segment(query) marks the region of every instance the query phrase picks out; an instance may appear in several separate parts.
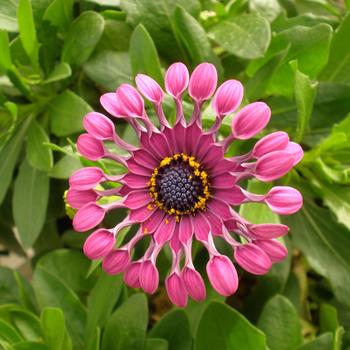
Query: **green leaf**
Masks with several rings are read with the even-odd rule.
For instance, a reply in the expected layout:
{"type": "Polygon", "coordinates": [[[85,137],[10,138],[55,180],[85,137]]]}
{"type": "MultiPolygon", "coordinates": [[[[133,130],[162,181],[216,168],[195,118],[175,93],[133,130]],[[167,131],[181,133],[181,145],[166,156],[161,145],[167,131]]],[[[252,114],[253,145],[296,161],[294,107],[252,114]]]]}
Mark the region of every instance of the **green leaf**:
{"type": "Polygon", "coordinates": [[[53,165],[53,155],[51,149],[44,145],[45,142],[49,142],[49,138],[47,134],[40,124],[34,120],[31,124],[28,130],[27,137],[27,159],[30,165],[37,170],[45,171],[49,171],[53,165]]]}
{"type": "Polygon", "coordinates": [[[37,316],[25,310],[19,308],[15,309],[9,311],[12,322],[20,332],[24,339],[29,340],[36,340],[43,337],[42,331],[40,326],[40,322],[37,316]]]}
{"type": "Polygon", "coordinates": [[[143,73],[148,75],[155,79],[159,84],[163,84],[163,78],[159,59],[156,48],[151,37],[143,25],[139,24],[135,29],[131,37],[130,42],[130,51],[129,49],[132,70],[134,76],[139,73],[143,73]]]}
{"type": "Polygon", "coordinates": [[[86,309],[77,296],[64,282],[65,277],[64,275],[57,277],[43,266],[41,266],[41,262],[39,261],[33,275],[33,285],[37,300],[41,309],[48,307],[56,307],[61,309],[65,316],[68,331],[72,339],[73,347],[79,349],[84,349],[84,331],[86,320],[86,309]]]}
{"type": "Polygon", "coordinates": [[[231,53],[239,57],[250,59],[258,58],[263,56],[269,45],[271,38],[270,26],[266,19],[258,15],[251,13],[253,14],[245,14],[232,18],[233,19],[223,21],[216,25],[210,30],[210,34],[214,40],[226,50],[231,53]]]}
{"type": "Polygon", "coordinates": [[[142,23],[153,38],[154,42],[157,46],[158,52],[164,57],[172,61],[177,59],[182,60],[186,60],[186,54],[183,50],[181,43],[174,30],[172,20],[172,16],[176,7],[177,6],[181,6],[192,15],[197,18],[200,10],[200,2],[197,0],[179,0],[175,1],[169,0],[121,0],[121,8],[127,13],[127,21],[134,27],[140,23],[142,23]]]}
{"type": "Polygon", "coordinates": [[[12,64],[10,53],[9,42],[9,40],[7,32],[3,30],[0,30],[0,68],[6,70],[11,68],[12,64]]]}
{"type": "Polygon", "coordinates": [[[293,64],[293,68],[295,71],[295,81],[294,92],[297,108],[297,128],[295,137],[295,141],[299,143],[303,140],[304,133],[308,130],[309,125],[309,121],[311,117],[316,91],[317,83],[312,83],[308,76],[299,71],[297,64],[294,60],[293,64]]]}
{"type": "Polygon", "coordinates": [[[80,97],[70,90],[66,90],[52,101],[48,107],[48,111],[51,124],[51,129],[53,133],[57,136],[68,136],[74,133],[81,131],[83,127],[82,122],[83,117],[88,113],[92,111],[92,108],[80,97]]]}
{"type": "Polygon", "coordinates": [[[102,339],[102,350],[142,350],[144,346],[147,326],[148,322],[148,313],[147,300],[144,294],[136,294],[132,296],[114,312],[107,322],[102,339]]]}
{"type": "Polygon", "coordinates": [[[62,33],[66,33],[69,27],[73,17],[73,6],[74,0],[53,0],[47,8],[43,16],[43,19],[49,21],[53,25],[59,28],[62,33]]]}
{"type": "Polygon", "coordinates": [[[301,327],[297,313],[294,307],[288,299],[280,295],[276,295],[266,303],[259,319],[258,326],[266,335],[268,347],[272,350],[292,350],[301,345],[303,341],[301,333],[301,327]]]}
{"type": "Polygon", "coordinates": [[[146,350],[168,350],[168,343],[167,341],[163,339],[153,338],[149,338],[146,340],[145,349],[146,350]]]}
{"type": "Polygon", "coordinates": [[[189,321],[187,315],[184,310],[177,309],[172,311],[171,311],[165,315],[159,320],[151,331],[149,336],[155,338],[161,338],[167,340],[169,350],[192,350],[192,338],[189,321]]]}
{"type": "Polygon", "coordinates": [[[10,102],[5,102],[4,104],[4,108],[0,108],[0,152],[2,149],[6,144],[12,135],[15,129],[18,116],[17,115],[17,107],[14,103],[10,102]]]}
{"type": "Polygon", "coordinates": [[[100,14],[90,11],[85,11],[73,22],[69,30],[65,39],[62,51],[62,61],[68,63],[72,66],[79,66],[86,62],[89,58],[102,35],[104,26],[104,19],[100,14]]]}
{"type": "Polygon", "coordinates": [[[22,146],[23,139],[29,125],[31,121],[31,118],[27,118],[19,128],[13,137],[7,144],[0,152],[0,179],[1,177],[0,186],[0,203],[2,203],[12,179],[13,172],[15,168],[22,146]]]}
{"type": "Polygon", "coordinates": [[[82,167],[82,165],[79,159],[75,158],[70,155],[65,155],[55,164],[50,173],[50,177],[60,179],[68,179],[72,173],[82,167]]]}
{"type": "Polygon", "coordinates": [[[43,83],[44,84],[46,84],[62,80],[71,76],[71,70],[70,66],[66,63],[64,62],[60,62],[62,63],[57,64],[47,78],[43,83]]]}
{"type": "Polygon", "coordinates": [[[336,298],[342,303],[350,305],[350,290],[346,287],[350,282],[350,258],[347,247],[350,247],[350,236],[347,229],[342,225],[337,223],[329,210],[316,206],[311,198],[309,198],[304,187],[301,188],[304,195],[304,205],[302,210],[292,216],[283,218],[283,221],[291,228],[293,242],[306,256],[311,267],[321,275],[325,277],[329,280],[336,298]]]}
{"type": "Polygon", "coordinates": [[[5,30],[11,32],[17,32],[18,30],[16,14],[17,6],[17,1],[5,0],[0,0],[0,28],[1,30],[5,30]]]}
{"type": "Polygon", "coordinates": [[[300,350],[328,350],[332,349],[333,343],[333,338],[332,334],[329,332],[324,334],[323,334],[318,337],[312,341],[309,342],[297,349],[300,350]]]}
{"type": "Polygon", "coordinates": [[[96,327],[102,329],[106,321],[110,315],[116,303],[120,296],[123,286],[121,275],[117,276],[110,276],[104,273],[102,273],[96,283],[89,296],[87,300],[88,314],[87,324],[86,326],[87,342],[89,345],[89,340],[92,341],[95,334],[96,327]]]}
{"type": "Polygon", "coordinates": [[[33,341],[22,341],[24,342],[15,343],[11,349],[12,350],[34,350],[32,349],[39,350],[48,350],[47,346],[44,344],[33,341]]]}
{"type": "Polygon", "coordinates": [[[337,29],[332,39],[330,49],[330,53],[328,62],[326,66],[320,75],[320,80],[324,80],[328,81],[349,83],[350,75],[350,52],[348,42],[350,34],[350,13],[348,13],[343,20],[337,29]]]}
{"type": "Polygon", "coordinates": [[[31,62],[34,66],[38,66],[39,58],[39,45],[37,37],[36,32],[34,21],[32,8],[30,0],[19,0],[18,5],[17,11],[17,15],[19,30],[19,34],[23,47],[29,58],[31,62]]]}
{"type": "Polygon", "coordinates": [[[221,69],[220,62],[214,54],[210,44],[209,40],[205,31],[198,21],[192,16],[182,7],[179,6],[175,9],[173,17],[174,25],[174,29],[178,37],[181,41],[186,50],[187,53],[193,66],[201,63],[206,60],[215,64],[221,69]]]}
{"type": "Polygon", "coordinates": [[[18,333],[16,329],[9,324],[0,319],[0,339],[3,339],[11,343],[14,343],[19,342],[23,340],[19,333],[18,333]]]}
{"type": "Polygon", "coordinates": [[[84,70],[87,76],[92,80],[99,85],[104,89],[110,91],[114,91],[120,84],[125,83],[132,83],[131,73],[131,69],[130,60],[129,54],[125,52],[105,51],[101,51],[92,56],[90,60],[84,65],[84,70]]]}
{"type": "Polygon", "coordinates": [[[24,247],[30,247],[37,239],[44,224],[45,220],[49,194],[49,177],[44,173],[34,169],[24,160],[19,170],[19,173],[15,181],[13,199],[13,210],[15,223],[22,243],[24,247]]]}
{"type": "Polygon", "coordinates": [[[232,308],[224,304],[216,302],[212,302],[205,311],[201,319],[196,335],[194,350],[210,350],[214,349],[227,350],[238,350],[242,349],[247,350],[265,350],[266,346],[265,337],[263,333],[252,325],[242,315],[232,308]]]}
{"type": "Polygon", "coordinates": [[[71,348],[69,341],[67,343],[67,336],[66,332],[64,315],[61,309],[57,308],[52,308],[48,307],[43,309],[41,315],[41,319],[42,327],[44,335],[45,342],[47,346],[50,350],[67,350],[71,348]]]}
{"type": "Polygon", "coordinates": [[[267,19],[271,22],[281,13],[282,9],[277,0],[250,0],[249,3],[250,10],[253,12],[256,12],[267,19]]]}

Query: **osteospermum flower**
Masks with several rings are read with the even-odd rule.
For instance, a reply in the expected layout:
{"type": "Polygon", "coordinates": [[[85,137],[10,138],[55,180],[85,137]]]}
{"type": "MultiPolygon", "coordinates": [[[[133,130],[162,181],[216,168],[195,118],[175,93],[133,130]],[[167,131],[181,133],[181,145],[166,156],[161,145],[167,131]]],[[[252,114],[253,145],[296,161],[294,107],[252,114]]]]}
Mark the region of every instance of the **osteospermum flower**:
{"type": "Polygon", "coordinates": [[[172,127],[163,113],[162,104],[164,93],[161,87],[150,77],[140,74],[136,78],[137,89],[127,84],[122,84],[115,92],[103,94],[101,104],[108,113],[114,117],[123,119],[131,124],[140,140],[137,147],[127,143],[119,137],[111,120],[104,115],[93,112],[84,117],[84,126],[87,132],[78,138],[77,147],[83,156],[93,161],[103,158],[109,158],[125,166],[127,172],[122,175],[105,174],[99,167],[86,167],[75,172],[69,180],[70,188],[67,194],[67,202],[77,210],[73,220],[75,231],[87,231],[99,225],[108,211],[119,208],[128,208],[128,215],[113,228],[99,228],[88,237],[84,246],[84,253],[91,259],[103,259],[102,267],[109,274],[124,273],[124,280],[127,285],[153,293],[158,289],[159,277],[156,265],[157,257],[165,245],[169,245],[172,253],[172,264],[165,283],[170,300],[178,306],[186,306],[188,296],[198,301],[205,299],[206,293],[203,278],[194,266],[191,253],[193,240],[199,241],[208,251],[209,259],[206,269],[210,283],[217,292],[225,296],[235,293],[238,286],[237,272],[231,258],[221,254],[215,246],[214,237],[220,237],[232,247],[234,261],[244,269],[258,275],[267,273],[273,263],[280,261],[287,255],[287,249],[276,239],[288,233],[288,227],[281,224],[252,224],[238,214],[233,207],[248,202],[263,202],[275,213],[285,215],[295,213],[302,205],[302,196],[296,189],[285,186],[274,187],[265,195],[250,193],[239,186],[240,180],[254,178],[266,182],[275,180],[286,174],[302,158],[303,152],[300,146],[290,141],[286,132],[274,132],[260,139],[248,154],[225,158],[225,153],[232,141],[250,139],[263,130],[269,121],[271,112],[265,102],[256,102],[246,105],[237,112],[243,97],[243,87],[238,80],[228,80],[216,89],[217,81],[216,68],[211,64],[205,63],[198,65],[190,77],[187,68],[181,63],[175,63],[168,68],[165,77],[166,92],[174,98],[177,113],[175,122],[172,127]],[[212,105],[217,120],[209,130],[203,130],[201,122],[201,106],[213,96],[212,105]],[[218,131],[224,117],[235,112],[231,135],[222,139],[218,139],[218,131]],[[182,106],[182,96],[187,89],[194,102],[193,114],[188,122],[185,118],[182,106]],[[138,230],[128,242],[117,245],[116,238],[122,229],[134,225],[139,225],[138,230]],[[159,126],[153,125],[147,115],[141,94],[153,104],[159,121],[159,126]],[[146,236],[150,237],[149,246],[140,259],[133,261],[133,249],[146,236]],[[112,142],[129,153],[128,158],[110,152],[105,142],[112,142]],[[104,201],[105,197],[119,199],[104,201]]]}

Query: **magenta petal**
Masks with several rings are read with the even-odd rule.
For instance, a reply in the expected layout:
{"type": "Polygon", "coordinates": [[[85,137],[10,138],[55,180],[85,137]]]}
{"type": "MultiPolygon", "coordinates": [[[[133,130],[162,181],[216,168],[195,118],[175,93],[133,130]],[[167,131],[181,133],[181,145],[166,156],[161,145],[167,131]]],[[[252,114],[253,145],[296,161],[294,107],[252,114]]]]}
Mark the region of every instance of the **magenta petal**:
{"type": "Polygon", "coordinates": [[[216,291],[220,294],[224,296],[228,296],[234,294],[238,287],[238,278],[236,270],[233,264],[229,258],[221,255],[222,256],[213,256],[209,261],[206,268],[210,283],[216,291]]]}
{"type": "Polygon", "coordinates": [[[135,80],[138,89],[142,94],[144,96],[149,100],[152,102],[156,103],[160,103],[162,100],[164,95],[163,91],[159,85],[155,80],[148,76],[143,74],[137,74],[135,80]]]}
{"type": "Polygon", "coordinates": [[[137,209],[142,207],[146,205],[152,201],[153,200],[150,196],[148,190],[142,190],[140,191],[133,191],[128,194],[123,201],[126,207],[130,209],[137,209]]]}
{"type": "Polygon", "coordinates": [[[219,189],[215,190],[215,197],[216,197],[226,202],[231,205],[240,205],[245,200],[245,196],[244,196],[240,187],[236,185],[231,188],[233,189],[219,189]]]}
{"type": "Polygon", "coordinates": [[[230,206],[224,201],[221,200],[217,198],[213,197],[207,204],[208,209],[218,216],[218,217],[223,219],[227,219],[231,218],[230,206]]]}
{"type": "Polygon", "coordinates": [[[285,225],[281,224],[251,224],[247,225],[249,231],[249,235],[253,238],[260,239],[268,239],[277,238],[282,236],[288,233],[289,229],[289,227],[285,225]]]}
{"type": "Polygon", "coordinates": [[[104,175],[103,171],[99,168],[95,167],[88,167],[77,170],[73,173],[69,179],[69,183],[71,187],[77,190],[87,190],[91,189],[95,187],[104,179],[104,175]]]}
{"type": "Polygon", "coordinates": [[[152,173],[152,171],[136,162],[132,157],[131,159],[127,160],[127,167],[129,171],[137,175],[146,176],[147,176],[151,177],[152,173]]]}
{"type": "Polygon", "coordinates": [[[156,167],[158,166],[158,162],[156,158],[151,155],[150,153],[145,150],[141,150],[141,149],[133,152],[133,154],[132,159],[139,164],[144,167],[152,170],[156,167]]]}
{"type": "Polygon", "coordinates": [[[210,225],[212,234],[215,235],[222,235],[223,223],[221,216],[216,215],[212,210],[208,210],[203,212],[203,216],[205,216],[210,225]]]}
{"type": "Polygon", "coordinates": [[[160,224],[158,228],[154,234],[154,239],[157,243],[161,245],[169,241],[172,237],[175,229],[176,223],[175,217],[170,215],[167,215],[163,221],[160,224]]]}
{"type": "Polygon", "coordinates": [[[139,175],[131,173],[129,173],[124,176],[123,181],[125,184],[131,188],[138,189],[147,189],[148,185],[147,184],[149,180],[149,177],[139,175]]]}
{"type": "Polygon", "coordinates": [[[104,218],[105,214],[105,209],[101,207],[94,203],[88,203],[80,208],[75,215],[73,219],[73,226],[75,231],[82,232],[87,231],[93,228],[99,224],[104,218]]]}
{"type": "Polygon", "coordinates": [[[169,298],[173,304],[179,307],[185,307],[187,304],[187,292],[181,276],[179,275],[175,272],[174,272],[166,278],[165,283],[166,288],[169,298]]]}
{"type": "Polygon", "coordinates": [[[270,207],[271,210],[278,214],[283,215],[288,215],[292,214],[296,212],[301,208],[303,204],[303,200],[302,196],[299,191],[291,187],[287,186],[276,186],[271,189],[268,194],[265,200],[266,204],[270,207]]]}
{"type": "Polygon", "coordinates": [[[189,79],[189,74],[186,66],[182,62],[178,62],[171,65],[168,69],[165,74],[165,84],[166,90],[169,94],[175,98],[178,98],[186,89],[188,85],[189,79]]]}
{"type": "Polygon", "coordinates": [[[236,182],[236,177],[230,174],[226,173],[226,174],[219,175],[213,178],[211,184],[212,187],[216,189],[232,189],[236,182]]]}
{"type": "Polygon", "coordinates": [[[137,209],[131,210],[130,215],[130,220],[132,221],[141,222],[141,223],[145,221],[157,210],[159,210],[157,208],[153,206],[148,204],[148,205],[137,209]]]}
{"type": "Polygon", "coordinates": [[[261,157],[266,154],[275,151],[284,150],[288,146],[289,140],[288,134],[284,132],[280,131],[279,131],[267,135],[259,140],[255,145],[252,152],[253,157],[257,158],[261,157]]]}
{"type": "Polygon", "coordinates": [[[206,296],[206,290],[204,282],[202,277],[199,272],[194,269],[186,266],[182,272],[182,275],[185,286],[188,293],[191,298],[196,301],[201,301],[205,300],[206,296]]]}
{"type": "Polygon", "coordinates": [[[143,262],[141,267],[139,280],[141,288],[146,292],[150,294],[154,293],[158,287],[159,281],[159,274],[157,269],[153,262],[149,260],[143,262]]]}
{"type": "Polygon", "coordinates": [[[129,84],[121,84],[116,91],[116,97],[118,101],[121,110],[124,116],[133,117],[140,117],[140,118],[144,116],[144,102],[141,96],[137,90],[133,86],[129,84]]]}
{"type": "Polygon", "coordinates": [[[102,267],[107,274],[113,275],[117,274],[125,270],[125,269],[128,265],[130,262],[130,256],[127,250],[121,249],[117,249],[119,250],[114,250],[109,253],[104,259],[102,265],[102,267]]]}
{"type": "Polygon", "coordinates": [[[179,235],[179,239],[183,244],[187,244],[190,239],[192,238],[193,232],[192,222],[189,216],[182,216],[180,222],[179,235]]]}
{"type": "Polygon", "coordinates": [[[195,236],[197,240],[207,242],[208,240],[208,235],[210,231],[210,227],[209,223],[202,213],[198,212],[195,216],[191,217],[192,223],[192,225],[194,229],[195,236]]]}
{"type": "Polygon", "coordinates": [[[266,274],[270,269],[272,265],[271,261],[268,255],[260,248],[258,246],[251,243],[249,243],[236,247],[234,255],[236,262],[244,269],[249,272],[253,274],[260,275],[266,274]]]}
{"type": "Polygon", "coordinates": [[[104,93],[100,98],[100,102],[104,109],[109,113],[115,117],[119,118],[121,117],[125,117],[125,116],[122,111],[118,102],[117,97],[115,93],[104,93]]]}
{"type": "Polygon", "coordinates": [[[185,139],[186,144],[185,148],[187,153],[190,154],[195,154],[198,146],[198,143],[202,134],[202,131],[197,124],[198,123],[193,123],[193,124],[187,127],[186,130],[186,141],[185,139]]]}
{"type": "Polygon", "coordinates": [[[142,232],[147,233],[153,233],[158,227],[163,220],[165,213],[163,210],[158,209],[153,212],[152,216],[150,216],[147,220],[142,223],[142,232]]]}
{"type": "Polygon", "coordinates": [[[124,274],[124,280],[125,284],[132,288],[140,288],[140,278],[141,262],[132,262],[131,264],[126,267],[124,274]]]}
{"type": "Polygon", "coordinates": [[[231,171],[234,171],[237,166],[236,164],[226,159],[222,159],[217,161],[214,166],[210,171],[211,176],[214,177],[227,173],[231,171]]]}
{"type": "Polygon", "coordinates": [[[83,247],[84,254],[90,259],[99,259],[105,256],[113,249],[115,242],[115,238],[113,234],[109,231],[105,229],[99,229],[90,235],[86,240],[83,247]]]}
{"type": "Polygon", "coordinates": [[[153,152],[159,155],[160,158],[164,158],[172,155],[172,153],[169,148],[166,137],[161,133],[152,133],[151,137],[150,138],[149,143],[152,148],[153,152]]]}
{"type": "Polygon", "coordinates": [[[293,142],[289,142],[289,143],[286,149],[284,150],[286,151],[292,155],[294,160],[293,165],[294,166],[298,163],[300,162],[303,157],[303,150],[299,144],[293,142]]]}
{"type": "Polygon", "coordinates": [[[216,69],[214,65],[209,63],[201,63],[196,67],[191,75],[189,83],[189,94],[194,100],[199,101],[203,101],[208,99],[212,96],[215,91],[217,83],[217,73],[216,69]]]}
{"type": "Polygon", "coordinates": [[[107,117],[100,113],[94,112],[90,112],[84,117],[83,122],[84,127],[87,132],[95,138],[101,140],[112,140],[115,134],[115,130],[113,122],[107,117]]]}
{"type": "Polygon", "coordinates": [[[210,169],[213,168],[215,168],[218,162],[224,158],[224,153],[222,147],[218,145],[212,144],[214,145],[211,145],[208,151],[205,156],[204,156],[202,161],[203,165],[210,169]]]}
{"type": "Polygon", "coordinates": [[[88,134],[83,134],[78,137],[77,144],[77,148],[80,154],[86,158],[93,161],[96,161],[103,157],[105,153],[105,150],[102,141],[98,140],[92,136],[88,134]]]}
{"type": "Polygon", "coordinates": [[[258,240],[254,241],[255,246],[256,245],[266,253],[270,258],[272,262],[279,262],[285,258],[287,256],[288,252],[287,248],[281,243],[279,241],[271,239],[272,240],[258,240]]]}
{"type": "Polygon", "coordinates": [[[187,152],[186,147],[186,128],[180,123],[178,123],[174,126],[173,131],[174,138],[176,142],[176,148],[178,152],[187,152]]]}
{"type": "Polygon", "coordinates": [[[206,155],[208,151],[210,151],[212,146],[214,142],[213,136],[211,135],[202,135],[199,140],[197,146],[197,148],[195,152],[196,158],[202,161],[204,160],[206,155]]]}
{"type": "Polygon", "coordinates": [[[94,202],[97,200],[98,196],[93,190],[83,190],[81,191],[70,188],[67,192],[66,197],[66,199],[69,205],[73,208],[78,209],[90,202],[94,202]]]}
{"type": "Polygon", "coordinates": [[[179,231],[180,225],[176,223],[175,227],[174,232],[170,241],[170,245],[171,249],[176,253],[174,254],[178,254],[182,247],[182,244],[179,239],[179,231]]]}

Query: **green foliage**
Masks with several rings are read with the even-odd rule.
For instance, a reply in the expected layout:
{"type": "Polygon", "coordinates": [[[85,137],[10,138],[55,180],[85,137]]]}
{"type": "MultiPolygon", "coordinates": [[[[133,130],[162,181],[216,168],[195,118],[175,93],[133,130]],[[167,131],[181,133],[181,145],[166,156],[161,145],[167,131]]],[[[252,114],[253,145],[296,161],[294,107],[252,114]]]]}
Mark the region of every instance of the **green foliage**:
{"type": "MultiPolygon", "coordinates": [[[[121,0],[0,0],[0,259],[14,268],[0,267],[0,350],[204,350],[208,349],[251,350],[348,350],[350,346],[350,114],[350,2],[295,0],[224,0],[121,0]],[[170,309],[163,286],[147,300],[145,296],[125,287],[121,276],[109,276],[102,271],[99,261],[90,262],[80,251],[86,236],[73,231],[66,216],[63,197],[70,174],[82,166],[98,166],[111,173],[120,173],[122,168],[112,167],[108,161],[91,162],[84,160],[76,150],[76,139],[83,130],[82,121],[85,114],[93,110],[101,111],[99,96],[106,91],[114,91],[121,83],[133,83],[136,73],[150,74],[162,87],[166,67],[181,60],[191,69],[203,61],[212,62],[218,68],[219,80],[240,79],[245,87],[244,104],[257,100],[265,100],[272,108],[272,119],[266,131],[287,130],[291,139],[302,144],[306,156],[294,171],[276,184],[294,186],[304,194],[304,208],[291,217],[278,217],[262,204],[246,203],[236,210],[253,223],[271,222],[289,224],[291,233],[283,242],[290,251],[288,258],[273,267],[267,275],[256,277],[240,272],[240,288],[236,295],[226,300],[215,293],[206,280],[207,300],[202,303],[190,302],[186,310],[170,309]]],[[[132,144],[136,138],[132,128],[119,120],[115,122],[118,134],[132,144]]],[[[267,193],[272,185],[248,180],[246,188],[253,193],[267,193]]],[[[204,272],[207,255],[195,246],[197,268],[204,272]]],[[[228,150],[233,155],[248,152],[247,144],[238,142],[228,150]]],[[[163,108],[171,121],[175,114],[174,104],[165,99],[163,108]]],[[[214,119],[209,105],[204,112],[204,124],[209,127],[214,119]]],[[[166,253],[162,259],[162,275],[169,269],[166,253]]],[[[117,223],[123,214],[116,212],[106,220],[117,223]]],[[[229,132],[230,115],[221,129],[223,136],[229,132]]],[[[185,95],[185,112],[190,115],[189,98],[185,95]]],[[[147,111],[153,119],[153,112],[146,103],[147,111]]]]}

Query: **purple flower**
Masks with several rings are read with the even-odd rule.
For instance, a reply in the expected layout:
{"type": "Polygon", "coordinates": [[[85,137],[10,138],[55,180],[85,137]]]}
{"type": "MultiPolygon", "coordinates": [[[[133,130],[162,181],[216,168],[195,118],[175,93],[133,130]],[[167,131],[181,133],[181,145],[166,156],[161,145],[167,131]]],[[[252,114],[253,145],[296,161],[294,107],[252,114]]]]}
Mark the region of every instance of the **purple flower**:
{"type": "Polygon", "coordinates": [[[239,182],[244,179],[255,178],[261,181],[272,181],[286,174],[304,155],[299,145],[289,141],[288,135],[283,132],[275,132],[260,139],[248,154],[225,158],[225,153],[232,141],[250,139],[263,130],[269,121],[271,112],[268,106],[262,102],[251,103],[238,110],[243,97],[243,86],[237,80],[227,80],[215,91],[217,84],[217,75],[214,65],[207,63],[200,64],[190,76],[186,67],[181,63],[174,63],[167,71],[165,77],[166,92],[174,98],[176,109],[176,121],[172,127],[163,112],[162,105],[164,90],[151,78],[140,73],[136,78],[137,89],[124,83],[113,93],[104,94],[101,98],[101,104],[112,116],[123,119],[131,124],[139,138],[139,144],[136,148],[120,138],[109,118],[99,113],[89,113],[84,119],[84,126],[87,132],[78,138],[78,149],[83,156],[93,161],[103,158],[111,159],[125,166],[128,171],[122,175],[105,174],[99,167],[89,167],[78,170],[71,176],[67,200],[72,207],[78,209],[72,222],[76,231],[86,231],[99,225],[108,211],[120,208],[128,209],[127,216],[112,229],[99,229],[90,235],[84,246],[84,252],[90,259],[103,259],[102,267],[109,274],[124,273],[124,280],[127,285],[153,293],[158,289],[159,275],[156,264],[158,255],[166,244],[170,247],[172,254],[172,265],[165,282],[166,289],[172,302],[181,307],[185,306],[189,297],[199,301],[204,300],[206,295],[205,285],[202,277],[192,262],[192,243],[195,238],[206,248],[209,254],[207,272],[210,283],[217,292],[225,296],[235,293],[238,286],[238,276],[232,260],[217,251],[214,241],[214,236],[222,237],[232,248],[232,255],[237,264],[251,273],[262,274],[267,273],[272,264],[281,260],[288,254],[286,248],[275,239],[288,233],[288,227],[281,224],[253,224],[241,217],[232,207],[248,202],[258,202],[266,204],[274,212],[284,215],[293,214],[302,207],[302,196],[296,189],[285,186],[274,187],[265,195],[251,193],[240,187],[239,182]],[[213,96],[212,106],[216,116],[215,124],[208,130],[203,130],[201,120],[201,105],[213,96]],[[232,134],[219,141],[217,132],[225,116],[232,113],[236,113],[232,123],[232,134]],[[194,111],[188,123],[183,113],[182,97],[187,88],[194,102],[194,111]],[[116,238],[123,229],[133,225],[139,225],[139,229],[127,243],[116,245],[121,240],[116,238]],[[149,245],[143,256],[136,261],[132,259],[135,246],[146,237],[150,236],[149,245]],[[142,95],[152,103],[159,120],[159,126],[153,125],[146,112],[142,95]],[[104,142],[112,142],[130,154],[126,157],[114,154],[104,142]],[[107,197],[117,200],[101,200],[107,197]]]}

